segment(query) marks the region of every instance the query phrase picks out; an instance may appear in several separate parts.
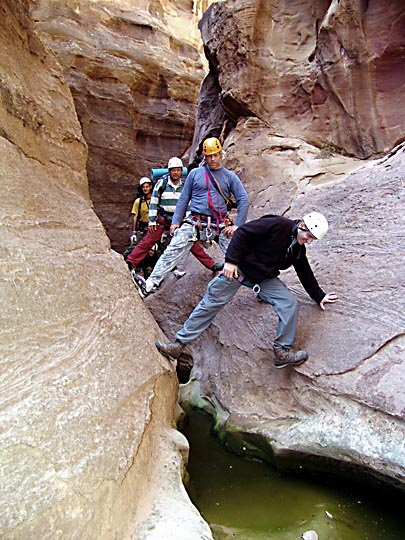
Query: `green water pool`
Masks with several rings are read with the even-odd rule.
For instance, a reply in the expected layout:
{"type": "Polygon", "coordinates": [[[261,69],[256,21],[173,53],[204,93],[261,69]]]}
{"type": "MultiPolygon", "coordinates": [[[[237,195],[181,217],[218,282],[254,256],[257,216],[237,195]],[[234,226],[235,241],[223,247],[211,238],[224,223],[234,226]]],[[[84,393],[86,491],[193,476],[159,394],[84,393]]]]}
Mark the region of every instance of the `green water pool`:
{"type": "Polygon", "coordinates": [[[282,474],[268,464],[258,461],[246,459],[226,451],[217,439],[210,434],[211,418],[204,413],[192,411],[183,431],[190,443],[190,457],[187,469],[190,477],[186,486],[191,499],[211,527],[215,540],[299,540],[306,531],[315,531],[320,540],[405,540],[404,496],[395,491],[380,493],[369,487],[361,487],[353,480],[342,480],[312,479],[282,474]]]}

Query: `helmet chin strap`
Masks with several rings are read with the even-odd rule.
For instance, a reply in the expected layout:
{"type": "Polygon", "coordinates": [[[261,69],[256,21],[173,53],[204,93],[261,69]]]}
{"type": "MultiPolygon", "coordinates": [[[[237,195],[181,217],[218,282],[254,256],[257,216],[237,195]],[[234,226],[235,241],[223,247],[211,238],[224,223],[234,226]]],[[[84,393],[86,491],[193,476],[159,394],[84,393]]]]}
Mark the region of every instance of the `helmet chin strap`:
{"type": "Polygon", "coordinates": [[[299,252],[301,246],[299,245],[296,237],[294,237],[287,251],[287,253],[288,253],[298,258],[299,252]]]}

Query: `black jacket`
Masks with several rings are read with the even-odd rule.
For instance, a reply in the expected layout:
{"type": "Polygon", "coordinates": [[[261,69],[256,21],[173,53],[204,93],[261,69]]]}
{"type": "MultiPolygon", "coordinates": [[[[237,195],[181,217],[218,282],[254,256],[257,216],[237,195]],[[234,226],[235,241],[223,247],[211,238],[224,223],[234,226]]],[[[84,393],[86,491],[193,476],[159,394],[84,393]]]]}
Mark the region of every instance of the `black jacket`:
{"type": "Polygon", "coordinates": [[[314,275],[307,259],[305,246],[300,246],[295,242],[299,220],[291,220],[284,217],[272,215],[267,215],[246,223],[236,230],[226,252],[225,261],[230,263],[237,264],[244,276],[253,284],[257,284],[268,278],[273,278],[279,275],[280,271],[288,268],[293,265],[300,281],[311,298],[319,304],[326,294],[320,287],[314,275]]]}

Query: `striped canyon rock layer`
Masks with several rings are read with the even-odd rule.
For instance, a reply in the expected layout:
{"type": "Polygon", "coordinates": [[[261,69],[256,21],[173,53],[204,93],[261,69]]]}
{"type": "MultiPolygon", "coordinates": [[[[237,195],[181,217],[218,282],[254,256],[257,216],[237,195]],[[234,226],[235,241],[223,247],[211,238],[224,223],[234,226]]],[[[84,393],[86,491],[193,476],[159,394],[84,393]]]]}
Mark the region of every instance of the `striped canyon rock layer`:
{"type": "Polygon", "coordinates": [[[191,144],[194,128],[199,87],[205,74],[197,26],[198,19],[210,4],[209,0],[200,0],[193,2],[157,2],[107,0],[95,2],[91,0],[61,2],[53,0],[37,0],[33,12],[38,30],[57,56],[73,96],[77,113],[89,151],[87,170],[91,198],[96,212],[105,227],[114,249],[122,253],[127,246],[131,230],[129,216],[141,176],[149,176],[151,167],[165,167],[170,156],[182,156],[191,144]]]}
{"type": "Polygon", "coordinates": [[[0,536],[4,540],[148,538],[211,538],[209,529],[190,502],[180,479],[188,442],[172,427],[178,384],[173,368],[155,351],[152,332],[158,327],[134,290],[122,257],[112,250],[103,227],[92,208],[86,177],[87,149],[64,75],[52,52],[38,39],[25,0],[5,0],[0,6],[0,73],[1,277],[0,478],[1,489],[0,536]]]}

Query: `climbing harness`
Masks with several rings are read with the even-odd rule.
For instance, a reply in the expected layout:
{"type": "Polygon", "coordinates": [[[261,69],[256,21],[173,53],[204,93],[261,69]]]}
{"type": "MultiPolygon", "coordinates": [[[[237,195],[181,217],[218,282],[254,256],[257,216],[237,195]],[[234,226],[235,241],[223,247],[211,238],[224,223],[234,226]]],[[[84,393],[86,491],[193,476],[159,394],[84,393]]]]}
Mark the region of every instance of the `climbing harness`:
{"type": "MultiPolygon", "coordinates": [[[[261,291],[261,288],[259,284],[255,284],[254,286],[253,284],[252,290],[257,298],[261,291]]],[[[237,280],[239,282],[243,285],[245,281],[248,281],[244,275],[239,272],[237,280]]]]}
{"type": "Polygon", "coordinates": [[[188,242],[195,242],[200,240],[200,233],[205,227],[206,231],[206,237],[209,242],[213,234],[211,226],[211,216],[200,214],[194,213],[196,214],[190,214],[187,218],[183,220],[183,223],[188,223],[193,226],[193,232],[192,236],[188,242]]]}
{"type": "Polygon", "coordinates": [[[227,212],[221,212],[220,208],[221,206],[220,196],[222,196],[228,206],[229,201],[230,202],[223,192],[217,180],[213,178],[210,170],[204,166],[208,200],[208,206],[211,210],[213,215],[208,215],[192,213],[183,220],[183,223],[188,223],[193,226],[192,236],[189,240],[189,242],[195,242],[200,240],[201,232],[205,229],[206,242],[212,243],[224,228],[225,228],[233,224],[227,212]],[[215,188],[216,200],[216,205],[214,204],[213,197],[210,188],[210,180],[215,188]],[[215,226],[216,230],[213,229],[212,222],[213,217],[215,220],[215,226]]]}

